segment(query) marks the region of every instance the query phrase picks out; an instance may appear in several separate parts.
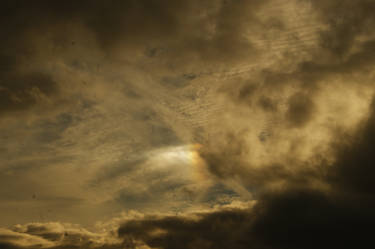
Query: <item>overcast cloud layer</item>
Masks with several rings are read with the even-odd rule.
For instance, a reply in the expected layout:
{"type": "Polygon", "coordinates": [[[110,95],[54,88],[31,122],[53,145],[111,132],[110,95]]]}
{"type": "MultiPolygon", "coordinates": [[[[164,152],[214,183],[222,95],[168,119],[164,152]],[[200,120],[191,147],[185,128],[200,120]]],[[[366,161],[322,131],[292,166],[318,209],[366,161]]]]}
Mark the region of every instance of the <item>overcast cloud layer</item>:
{"type": "Polygon", "coordinates": [[[375,65],[375,0],[206,0],[122,0],[43,1],[3,0],[0,10],[0,132],[0,249],[11,249],[116,249],[120,248],[141,249],[157,248],[166,249],[239,249],[244,248],[267,249],[372,248],[371,231],[375,224],[375,179],[373,151],[375,147],[375,65]]]}

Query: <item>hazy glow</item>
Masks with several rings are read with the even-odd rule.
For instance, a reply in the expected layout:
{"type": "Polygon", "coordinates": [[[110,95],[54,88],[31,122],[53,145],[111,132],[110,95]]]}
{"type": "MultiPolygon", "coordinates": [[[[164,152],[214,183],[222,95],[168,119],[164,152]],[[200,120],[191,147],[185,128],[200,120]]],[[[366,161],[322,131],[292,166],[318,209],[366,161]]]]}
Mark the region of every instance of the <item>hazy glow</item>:
{"type": "Polygon", "coordinates": [[[171,170],[171,172],[176,171],[182,174],[183,178],[189,178],[190,180],[197,181],[207,180],[208,174],[205,168],[205,164],[203,159],[199,156],[199,151],[202,145],[198,144],[192,144],[190,145],[185,145],[165,148],[156,150],[149,153],[147,157],[148,157],[150,161],[150,165],[155,168],[161,169],[165,168],[171,170]]]}

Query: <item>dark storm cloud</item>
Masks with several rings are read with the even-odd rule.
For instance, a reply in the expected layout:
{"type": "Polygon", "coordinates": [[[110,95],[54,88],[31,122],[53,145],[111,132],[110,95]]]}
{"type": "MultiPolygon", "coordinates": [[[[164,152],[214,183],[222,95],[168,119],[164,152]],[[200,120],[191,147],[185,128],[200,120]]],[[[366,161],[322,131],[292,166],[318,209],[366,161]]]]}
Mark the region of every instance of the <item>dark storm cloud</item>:
{"type": "Polygon", "coordinates": [[[204,215],[198,221],[190,218],[174,217],[129,222],[120,227],[119,234],[127,240],[140,240],[152,247],[169,249],[176,248],[269,248],[275,249],[288,248],[292,249],[329,248],[351,248],[359,246],[365,248],[371,248],[371,228],[374,222],[375,214],[368,209],[365,211],[349,203],[329,199],[322,193],[304,191],[280,195],[257,205],[253,211],[235,210],[216,212],[204,215]]]}
{"type": "Polygon", "coordinates": [[[8,249],[19,249],[23,247],[16,246],[8,243],[0,243],[1,248],[8,249]]]}
{"type": "Polygon", "coordinates": [[[234,209],[203,214],[195,218],[183,217],[148,218],[126,222],[119,228],[119,236],[131,241],[142,241],[151,247],[170,248],[257,248],[284,249],[343,248],[372,248],[372,228],[375,224],[374,177],[372,166],[374,162],[374,157],[372,151],[375,146],[374,111],[374,105],[370,117],[349,141],[343,142],[340,134],[337,138],[340,144],[335,148],[338,160],[320,178],[332,187],[329,191],[323,191],[311,188],[302,181],[298,184],[290,184],[282,189],[263,193],[254,207],[249,210],[238,210],[234,209]]]}
{"type": "MultiPolygon", "coordinates": [[[[289,171],[283,165],[279,166],[280,171],[273,167],[258,169],[259,175],[248,168],[243,160],[247,155],[241,132],[227,136],[222,149],[208,149],[208,153],[202,152],[202,156],[206,161],[211,172],[220,178],[240,177],[249,186],[263,186],[267,180],[271,182],[274,178],[283,180],[287,182],[281,189],[260,191],[257,204],[250,210],[237,210],[221,211],[203,215],[198,219],[178,217],[156,218],[127,222],[119,230],[119,235],[128,240],[140,240],[151,246],[163,248],[252,248],[286,249],[339,248],[372,248],[371,233],[375,220],[374,176],[373,171],[374,157],[372,152],[375,147],[374,108],[372,104],[368,118],[358,126],[355,135],[337,132],[333,139],[332,147],[335,159],[334,165],[329,165],[323,160],[311,172],[289,171]],[[321,189],[311,186],[308,177],[327,185],[328,189],[321,189]]],[[[321,50],[309,60],[299,63],[293,73],[267,73],[265,83],[271,86],[280,83],[286,85],[297,78],[303,91],[290,96],[287,103],[286,120],[293,126],[303,126],[312,119],[315,113],[314,98],[317,83],[328,80],[333,76],[345,76],[350,77],[354,74],[360,74],[371,68],[374,60],[373,47],[374,42],[370,36],[365,42],[358,41],[361,35],[370,35],[375,16],[369,11],[374,8],[375,1],[314,1],[313,5],[321,16],[323,22],[329,24],[329,30],[321,33],[321,50]],[[324,53],[329,54],[328,58],[321,57],[324,53]],[[360,49],[353,52],[355,46],[360,49]]],[[[241,99],[254,96],[256,89],[247,84],[235,95],[241,99]]],[[[368,77],[362,84],[371,84],[368,77]]]]}
{"type": "MultiPolygon", "coordinates": [[[[371,153],[375,145],[373,140],[374,130],[372,107],[368,121],[360,126],[356,135],[340,134],[334,136],[333,145],[335,161],[333,166],[322,160],[312,168],[306,167],[293,160],[293,151],[289,152],[291,156],[289,160],[281,160],[276,165],[265,165],[254,169],[244,158],[250,157],[251,145],[247,145],[243,138],[247,130],[233,132],[212,148],[202,151],[202,157],[207,161],[207,166],[211,173],[222,179],[232,178],[239,179],[260,198],[256,208],[251,212],[255,220],[248,234],[256,233],[256,238],[263,238],[266,242],[265,248],[300,248],[335,247],[350,248],[360,241],[368,239],[370,229],[374,221],[374,213],[362,205],[373,207],[373,182],[372,165],[374,160],[371,153]],[[278,191],[267,197],[269,189],[264,187],[273,182],[286,184],[278,191]],[[312,182],[320,182],[331,187],[333,193],[311,187],[312,182]],[[296,164],[297,168],[290,169],[288,164],[296,164]]],[[[352,88],[351,81],[355,75],[363,78],[361,84],[372,86],[372,77],[362,76],[373,69],[374,56],[373,39],[374,15],[367,10],[374,7],[375,1],[314,1],[312,3],[322,22],[328,24],[328,30],[320,33],[319,50],[312,53],[312,57],[297,63],[296,67],[289,72],[264,70],[258,80],[263,84],[257,84],[257,78],[241,82],[239,88],[228,92],[236,104],[250,105],[260,96],[258,103],[264,111],[279,111],[276,105],[269,108],[270,100],[264,101],[263,92],[271,93],[292,85],[299,90],[287,98],[285,118],[289,127],[303,128],[318,115],[315,97],[320,90],[319,84],[323,82],[328,84],[335,77],[345,77],[349,80],[341,84],[352,88]],[[363,42],[361,36],[366,36],[363,42]]]]}
{"type": "Polygon", "coordinates": [[[375,191],[374,175],[374,159],[373,150],[375,147],[375,102],[373,101],[370,111],[370,117],[367,122],[361,125],[357,135],[339,134],[341,135],[335,142],[340,149],[337,156],[337,161],[333,168],[332,172],[329,175],[329,179],[338,189],[344,193],[357,195],[367,197],[373,200],[375,191]]]}
{"type": "MultiPolygon", "coordinates": [[[[69,240],[70,232],[52,232],[53,229],[38,225],[30,225],[22,232],[49,241],[66,241],[60,245],[46,247],[51,248],[136,248],[141,242],[151,247],[170,249],[179,248],[249,248],[282,249],[345,248],[372,248],[372,230],[375,220],[374,183],[372,166],[374,160],[372,151],[375,146],[374,113],[374,106],[369,118],[362,125],[354,136],[344,137],[338,133],[335,146],[337,157],[335,164],[329,167],[326,173],[320,176],[320,180],[324,181],[332,187],[328,192],[309,188],[302,179],[299,184],[289,184],[286,188],[272,192],[263,193],[254,207],[249,210],[233,209],[202,214],[198,214],[194,217],[171,216],[167,217],[149,217],[125,222],[117,232],[124,241],[115,245],[111,244],[97,245],[87,242],[87,235],[72,233],[73,239],[69,240]]],[[[41,248],[49,244],[35,244],[19,246],[13,242],[14,236],[2,235],[0,245],[6,248],[41,248]]],[[[298,177],[304,178],[303,174],[298,177]]]]}
{"type": "Polygon", "coordinates": [[[125,237],[125,240],[141,240],[151,247],[170,249],[173,248],[179,248],[183,249],[188,248],[249,248],[249,243],[253,239],[244,235],[244,233],[249,227],[251,219],[247,212],[238,210],[240,211],[227,211],[203,215],[199,221],[187,218],[180,217],[152,218],[139,221],[130,221],[123,225],[119,230],[119,236],[125,237]]]}

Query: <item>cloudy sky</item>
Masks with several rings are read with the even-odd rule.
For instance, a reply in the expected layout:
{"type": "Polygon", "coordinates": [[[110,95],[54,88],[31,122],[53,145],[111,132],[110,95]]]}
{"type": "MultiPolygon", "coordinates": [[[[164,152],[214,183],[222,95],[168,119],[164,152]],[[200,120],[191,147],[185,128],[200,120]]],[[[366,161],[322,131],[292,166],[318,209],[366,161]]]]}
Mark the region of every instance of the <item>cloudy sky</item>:
{"type": "Polygon", "coordinates": [[[1,38],[0,43],[0,249],[248,249],[373,248],[372,231],[375,224],[375,103],[375,0],[135,0],[6,0],[1,2],[0,13],[1,38]]]}

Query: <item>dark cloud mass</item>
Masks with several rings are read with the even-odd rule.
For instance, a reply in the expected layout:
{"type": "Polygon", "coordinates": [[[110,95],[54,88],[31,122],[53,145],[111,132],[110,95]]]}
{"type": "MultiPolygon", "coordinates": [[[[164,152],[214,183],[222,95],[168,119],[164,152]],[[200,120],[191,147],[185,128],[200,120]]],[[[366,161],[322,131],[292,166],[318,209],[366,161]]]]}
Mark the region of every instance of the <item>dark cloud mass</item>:
{"type": "Polygon", "coordinates": [[[375,147],[373,121],[373,113],[364,126],[353,139],[356,141],[344,147],[340,146],[336,148],[340,159],[336,162],[320,180],[327,182],[332,188],[327,192],[311,189],[303,183],[299,185],[292,184],[279,191],[268,192],[259,197],[259,202],[249,210],[234,209],[204,214],[198,218],[174,217],[144,219],[140,221],[130,221],[122,225],[119,230],[119,235],[129,240],[140,240],[152,247],[161,248],[300,248],[372,248],[372,227],[375,221],[373,186],[373,176],[371,167],[372,153],[367,149],[375,147]]]}
{"type": "Polygon", "coordinates": [[[55,82],[47,75],[40,73],[34,73],[30,74],[13,76],[5,76],[2,80],[1,97],[0,95],[1,103],[1,109],[0,111],[3,115],[7,112],[21,111],[29,108],[36,104],[44,98],[48,98],[56,92],[57,92],[57,87],[55,82]]]}
{"type": "Polygon", "coordinates": [[[373,248],[372,231],[375,224],[375,176],[373,152],[375,145],[375,66],[375,1],[371,0],[266,0],[235,0],[181,1],[171,0],[45,1],[7,0],[1,2],[0,13],[0,160],[0,249],[186,249],[236,249],[249,248],[260,249],[373,248]]]}

